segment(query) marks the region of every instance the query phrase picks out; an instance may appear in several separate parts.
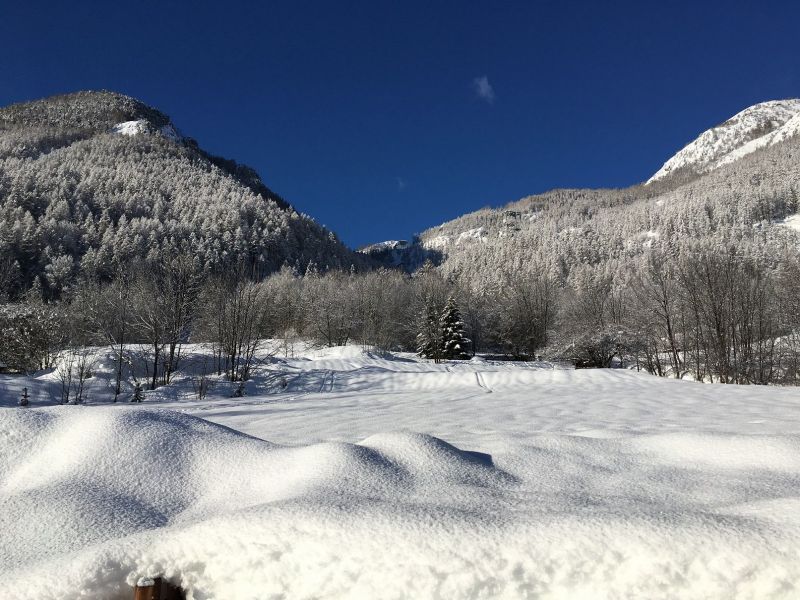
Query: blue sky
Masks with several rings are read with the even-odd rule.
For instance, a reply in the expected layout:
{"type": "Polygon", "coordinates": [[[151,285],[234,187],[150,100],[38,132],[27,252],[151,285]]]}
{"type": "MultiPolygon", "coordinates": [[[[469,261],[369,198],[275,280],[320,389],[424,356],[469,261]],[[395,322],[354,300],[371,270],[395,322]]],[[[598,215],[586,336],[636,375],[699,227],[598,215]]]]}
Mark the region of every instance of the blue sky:
{"type": "Polygon", "coordinates": [[[210,151],[255,167],[269,186],[335,232],[350,246],[387,239],[402,239],[460,214],[556,187],[623,186],[644,180],[698,133],[757,101],[800,96],[800,2],[594,2],[243,2],[0,2],[0,105],[80,89],[111,89],[137,97],[169,114],[180,128],[210,151]]]}

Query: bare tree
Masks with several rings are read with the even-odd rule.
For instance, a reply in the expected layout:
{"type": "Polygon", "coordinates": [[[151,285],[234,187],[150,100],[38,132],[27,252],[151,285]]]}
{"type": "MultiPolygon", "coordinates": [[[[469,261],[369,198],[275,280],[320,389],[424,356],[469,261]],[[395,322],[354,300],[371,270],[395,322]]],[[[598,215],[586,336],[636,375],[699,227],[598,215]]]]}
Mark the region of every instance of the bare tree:
{"type": "Polygon", "coordinates": [[[651,251],[643,257],[637,273],[630,285],[634,301],[634,314],[632,318],[643,342],[642,347],[647,355],[648,371],[665,376],[666,370],[662,367],[661,355],[668,354],[671,373],[676,378],[681,378],[684,368],[679,339],[680,305],[678,296],[675,269],[663,251],[651,251]]]}
{"type": "Polygon", "coordinates": [[[221,365],[230,381],[245,381],[250,377],[251,369],[263,335],[270,331],[274,305],[267,293],[267,288],[260,284],[250,281],[241,270],[225,278],[212,280],[206,286],[202,295],[203,313],[203,329],[217,348],[224,361],[221,365]]]}
{"type": "Polygon", "coordinates": [[[113,280],[107,284],[101,284],[97,282],[83,281],[78,288],[77,294],[74,300],[72,313],[84,323],[84,336],[90,339],[97,338],[97,342],[108,344],[114,354],[115,366],[115,388],[114,401],[117,401],[121,393],[126,346],[130,339],[133,327],[131,305],[131,273],[121,269],[113,280]]]}
{"type": "Polygon", "coordinates": [[[538,275],[523,275],[507,272],[504,281],[496,295],[494,303],[493,336],[496,343],[518,358],[532,358],[536,356],[537,351],[548,344],[548,334],[554,323],[556,312],[556,285],[552,278],[544,272],[538,275]]]}

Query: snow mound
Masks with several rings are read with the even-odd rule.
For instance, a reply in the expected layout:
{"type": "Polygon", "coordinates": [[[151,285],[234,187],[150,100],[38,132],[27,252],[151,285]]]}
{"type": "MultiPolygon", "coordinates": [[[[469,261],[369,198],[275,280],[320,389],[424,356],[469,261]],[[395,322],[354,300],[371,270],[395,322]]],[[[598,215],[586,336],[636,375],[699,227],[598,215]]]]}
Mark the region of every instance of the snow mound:
{"type": "Polygon", "coordinates": [[[770,146],[790,138],[800,132],[800,98],[759,103],[738,113],[720,125],[706,131],[667,161],[646,183],[651,183],[682,169],[690,169],[698,173],[709,172],[723,165],[728,164],[762,148],[770,146]]]}
{"type": "Polygon", "coordinates": [[[5,410],[0,425],[0,570],[6,598],[128,600],[132,585],[142,577],[163,576],[188,590],[190,599],[315,598],[471,598],[584,597],[710,598],[795,596],[800,579],[800,520],[791,518],[800,505],[800,437],[677,433],[592,438],[562,435],[498,436],[486,448],[462,449],[430,435],[408,431],[377,433],[357,444],[338,442],[283,447],[175,411],[107,406],[5,410]]]}

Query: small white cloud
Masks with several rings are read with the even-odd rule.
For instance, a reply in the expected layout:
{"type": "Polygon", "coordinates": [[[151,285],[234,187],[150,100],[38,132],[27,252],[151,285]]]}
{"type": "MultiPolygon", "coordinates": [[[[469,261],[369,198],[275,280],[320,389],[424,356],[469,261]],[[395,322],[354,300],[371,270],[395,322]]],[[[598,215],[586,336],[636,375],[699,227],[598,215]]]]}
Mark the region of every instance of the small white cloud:
{"type": "Polygon", "coordinates": [[[484,75],[484,76],[477,77],[473,80],[472,85],[477,97],[491,104],[495,101],[495,93],[493,88],[489,82],[488,77],[484,75]]]}
{"type": "Polygon", "coordinates": [[[398,191],[403,191],[406,187],[406,182],[403,178],[399,177],[396,177],[396,179],[397,187],[398,191]]]}

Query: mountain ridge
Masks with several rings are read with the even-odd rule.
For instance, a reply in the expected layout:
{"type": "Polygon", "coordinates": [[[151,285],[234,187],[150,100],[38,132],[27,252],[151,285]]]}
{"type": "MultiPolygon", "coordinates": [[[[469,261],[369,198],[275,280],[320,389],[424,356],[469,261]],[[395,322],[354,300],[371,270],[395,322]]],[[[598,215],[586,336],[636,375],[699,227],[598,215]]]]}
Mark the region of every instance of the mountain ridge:
{"type": "MultiPolygon", "coordinates": [[[[760,103],[755,112],[747,108],[719,126],[733,127],[738,136],[703,133],[686,147],[716,148],[716,153],[697,152],[712,168],[696,168],[686,161],[663,177],[621,188],[603,189],[555,189],[517,200],[495,208],[482,208],[426,229],[405,246],[374,244],[361,250],[375,259],[413,272],[429,260],[448,273],[470,273],[480,279],[475,264],[492,271],[499,271],[504,264],[519,262],[535,255],[566,278],[570,270],[567,264],[598,263],[640,253],[644,247],[670,246],[674,248],[691,243],[687,231],[703,239],[724,236],[753,236],[752,231],[770,231],[772,237],[780,237],[792,227],[778,227],[799,210],[800,180],[800,100],[760,103]],[[545,246],[560,258],[554,261],[541,255],[545,246]],[[723,144],[707,144],[708,140],[727,141],[723,144]],[[743,226],[753,228],[750,233],[741,231],[743,226]],[[753,125],[761,121],[760,131],[753,125]]],[[[679,161],[674,157],[665,163],[675,166],[679,161]]]]}
{"type": "Polygon", "coordinates": [[[370,260],[344,246],[334,234],[294,208],[266,186],[254,169],[204,151],[194,139],[181,135],[166,114],[131,97],[107,91],[83,91],[0,108],[0,221],[9,225],[0,234],[0,263],[14,270],[12,296],[29,288],[39,278],[49,296],[58,296],[80,274],[105,278],[139,260],[152,261],[179,253],[194,255],[198,268],[209,273],[221,272],[243,263],[255,273],[267,274],[286,266],[303,272],[312,262],[318,269],[368,265],[370,260]]]}
{"type": "Polygon", "coordinates": [[[777,137],[779,142],[800,131],[800,113],[800,99],[786,99],[762,102],[751,106],[737,113],[719,125],[705,131],[670,158],[664,164],[653,176],[647,180],[646,184],[668,177],[672,174],[685,169],[697,174],[702,174],[734,161],[762,147],[771,145],[771,137],[777,137]],[[791,131],[786,131],[780,136],[774,136],[788,124],[791,131]]]}

